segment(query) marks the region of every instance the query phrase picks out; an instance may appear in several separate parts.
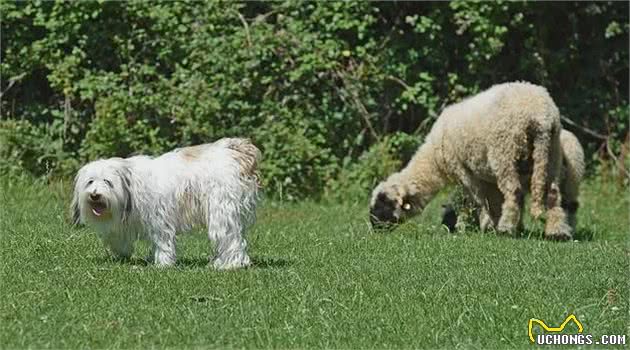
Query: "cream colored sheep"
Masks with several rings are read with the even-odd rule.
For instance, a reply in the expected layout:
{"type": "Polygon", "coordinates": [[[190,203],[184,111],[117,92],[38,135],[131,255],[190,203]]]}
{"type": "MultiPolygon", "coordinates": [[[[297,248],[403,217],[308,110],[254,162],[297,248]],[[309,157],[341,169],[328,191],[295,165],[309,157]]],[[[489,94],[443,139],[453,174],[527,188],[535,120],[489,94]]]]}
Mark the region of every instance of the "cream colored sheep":
{"type": "Polygon", "coordinates": [[[578,202],[580,184],[584,175],[585,170],[584,153],[582,146],[576,136],[572,133],[562,129],[561,136],[561,143],[563,155],[563,169],[561,183],[562,206],[566,211],[568,215],[568,221],[572,228],[575,229],[577,220],[576,213],[579,206],[579,200],[578,202]]]}
{"type": "Polygon", "coordinates": [[[399,222],[421,211],[441,188],[450,183],[460,183],[481,207],[480,222],[486,228],[495,228],[500,232],[514,232],[520,223],[524,197],[529,182],[532,201],[531,213],[536,219],[547,209],[545,234],[548,238],[564,240],[573,237],[565,211],[561,206],[560,179],[562,152],[560,144],[561,123],[558,109],[545,88],[524,82],[514,82],[496,85],[485,91],[446,108],[438,118],[425,140],[407,166],[399,172],[393,174],[374,189],[370,204],[370,219],[374,225],[399,222]],[[502,196],[501,213],[491,213],[489,209],[497,207],[488,203],[496,190],[502,196]]]}
{"type": "MultiPolygon", "coordinates": [[[[579,206],[578,200],[580,183],[584,174],[584,153],[583,148],[574,134],[566,130],[562,130],[560,136],[563,157],[562,168],[562,173],[560,185],[562,200],[562,206],[567,213],[570,226],[575,230],[576,224],[576,213],[579,206]]],[[[450,231],[454,231],[468,224],[479,226],[479,221],[475,222],[476,217],[471,217],[479,214],[479,206],[475,205],[471,198],[457,188],[454,193],[450,196],[450,203],[444,205],[442,213],[442,224],[446,226],[450,231]]],[[[489,196],[488,202],[490,206],[489,212],[500,215],[501,207],[503,199],[501,194],[498,190],[492,192],[489,196]]],[[[492,220],[498,220],[498,217],[492,220]]]]}

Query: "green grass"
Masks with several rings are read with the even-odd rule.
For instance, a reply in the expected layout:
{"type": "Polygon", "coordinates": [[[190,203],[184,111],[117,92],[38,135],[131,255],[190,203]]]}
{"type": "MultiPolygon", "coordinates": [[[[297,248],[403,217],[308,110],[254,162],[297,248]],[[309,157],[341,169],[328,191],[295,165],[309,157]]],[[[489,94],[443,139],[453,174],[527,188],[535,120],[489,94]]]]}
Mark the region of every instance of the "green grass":
{"type": "MultiPolygon", "coordinates": [[[[203,234],[180,236],[178,266],[165,270],[146,265],[138,258],[126,263],[111,261],[93,233],[87,228],[72,228],[67,223],[68,186],[2,185],[0,221],[2,246],[0,343],[2,348],[226,348],[532,348],[527,336],[527,321],[533,317],[545,320],[551,326],[559,325],[569,313],[575,313],[587,334],[628,334],[628,206],[627,193],[609,185],[593,183],[585,186],[579,218],[581,242],[564,243],[541,241],[536,224],[531,227],[529,238],[511,238],[475,232],[451,235],[438,226],[438,199],[419,218],[388,234],[369,231],[365,204],[345,205],[265,203],[259,210],[259,220],[249,237],[251,254],[256,264],[252,269],[220,273],[206,267],[210,247],[203,234]]],[[[148,248],[142,244],[136,255],[144,256],[148,248]]]]}

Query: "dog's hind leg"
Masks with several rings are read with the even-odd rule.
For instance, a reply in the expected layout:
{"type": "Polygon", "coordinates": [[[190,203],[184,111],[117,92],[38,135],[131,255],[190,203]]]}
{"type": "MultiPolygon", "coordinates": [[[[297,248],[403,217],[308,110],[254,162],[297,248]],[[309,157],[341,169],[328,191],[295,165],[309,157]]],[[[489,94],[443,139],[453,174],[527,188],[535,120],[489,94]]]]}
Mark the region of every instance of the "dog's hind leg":
{"type": "Polygon", "coordinates": [[[215,268],[220,270],[237,268],[249,266],[251,262],[247,252],[247,243],[243,236],[246,228],[246,222],[244,222],[242,213],[243,207],[239,202],[243,199],[234,195],[234,193],[221,193],[224,200],[213,199],[208,207],[208,233],[209,239],[215,242],[215,253],[213,264],[215,268]]]}
{"type": "Polygon", "coordinates": [[[246,250],[247,248],[247,242],[242,236],[241,229],[236,225],[232,225],[231,220],[227,218],[216,217],[208,226],[208,230],[209,238],[216,244],[213,266],[217,269],[231,269],[249,266],[251,262],[246,250]]]}

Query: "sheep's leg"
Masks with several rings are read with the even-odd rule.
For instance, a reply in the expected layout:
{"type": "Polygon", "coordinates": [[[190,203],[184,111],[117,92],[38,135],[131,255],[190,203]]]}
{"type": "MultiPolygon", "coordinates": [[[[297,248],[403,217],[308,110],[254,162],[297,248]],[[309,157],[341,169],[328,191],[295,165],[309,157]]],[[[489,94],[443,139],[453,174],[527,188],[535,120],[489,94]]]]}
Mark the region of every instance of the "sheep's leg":
{"type": "Polygon", "coordinates": [[[567,220],[573,231],[575,231],[577,220],[577,211],[579,207],[579,203],[578,199],[579,193],[579,180],[574,177],[572,172],[567,169],[570,165],[564,164],[564,172],[562,176],[561,189],[561,205],[567,215],[567,220]]]}
{"type": "Polygon", "coordinates": [[[577,211],[579,207],[579,203],[577,198],[570,198],[564,199],[565,195],[563,193],[562,207],[565,211],[567,215],[567,219],[568,223],[574,232],[577,225],[577,211]]]}
{"type": "MultiPolygon", "coordinates": [[[[519,218],[519,220],[517,224],[517,232],[522,232],[524,229],[523,219],[523,215],[521,214],[519,218]]],[[[525,196],[523,195],[519,197],[519,200],[518,205],[520,209],[524,208],[525,200],[525,196]]]]}
{"type": "Polygon", "coordinates": [[[565,211],[560,204],[562,200],[561,197],[559,187],[554,183],[547,195],[550,206],[546,213],[545,236],[547,239],[558,240],[570,240],[572,237],[572,230],[565,211]]]}
{"type": "Polygon", "coordinates": [[[562,195],[560,189],[559,181],[562,167],[562,152],[559,138],[553,140],[550,155],[550,166],[549,170],[550,184],[547,194],[547,206],[545,230],[545,237],[554,240],[568,240],[572,238],[572,230],[565,211],[562,206],[562,195]]]}
{"type": "Polygon", "coordinates": [[[491,211],[489,207],[489,201],[487,197],[487,189],[488,187],[484,182],[477,179],[468,172],[465,176],[461,178],[462,184],[465,188],[468,195],[472,198],[479,208],[479,223],[482,231],[491,230],[496,227],[496,221],[492,219],[491,211]]]}
{"type": "Polygon", "coordinates": [[[533,162],[532,174],[530,181],[531,200],[530,211],[533,218],[538,218],[543,214],[545,207],[545,195],[548,190],[549,178],[549,169],[553,166],[552,155],[553,152],[552,147],[554,139],[559,140],[559,135],[553,131],[547,132],[537,129],[533,141],[533,149],[531,154],[533,162]]]}
{"type": "Polygon", "coordinates": [[[486,195],[487,201],[487,209],[484,214],[484,211],[480,211],[480,226],[482,230],[486,230],[488,228],[495,229],[500,219],[502,210],[503,196],[499,190],[496,185],[492,184],[484,183],[484,191],[486,195]],[[484,222],[485,220],[485,225],[487,228],[484,228],[484,222]]]}
{"type": "Polygon", "coordinates": [[[516,167],[512,164],[506,164],[506,168],[502,169],[497,173],[498,183],[498,187],[503,197],[503,202],[501,208],[501,213],[498,225],[498,231],[506,233],[513,233],[518,227],[521,220],[521,214],[524,192],[516,167]]]}
{"type": "Polygon", "coordinates": [[[485,206],[482,206],[479,215],[479,222],[481,231],[489,231],[494,230],[496,229],[496,225],[488,211],[485,206]]]}
{"type": "MultiPolygon", "coordinates": [[[[526,192],[529,185],[530,180],[528,176],[525,176],[521,175],[520,179],[521,187],[523,190],[523,195],[518,198],[519,200],[518,204],[522,211],[525,207],[525,192],[526,192]]],[[[521,215],[519,219],[519,221],[517,225],[517,230],[518,232],[522,232],[524,230],[523,215],[521,215]]]]}

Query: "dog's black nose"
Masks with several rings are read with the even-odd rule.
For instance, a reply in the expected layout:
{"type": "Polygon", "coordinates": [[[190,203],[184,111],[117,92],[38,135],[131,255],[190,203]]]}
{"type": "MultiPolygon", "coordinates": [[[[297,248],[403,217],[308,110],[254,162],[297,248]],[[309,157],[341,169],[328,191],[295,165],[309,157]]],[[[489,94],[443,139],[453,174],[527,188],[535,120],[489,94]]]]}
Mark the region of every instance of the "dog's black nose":
{"type": "Polygon", "coordinates": [[[100,194],[93,193],[92,192],[89,196],[91,200],[96,201],[98,201],[99,200],[101,196],[100,194]]]}

